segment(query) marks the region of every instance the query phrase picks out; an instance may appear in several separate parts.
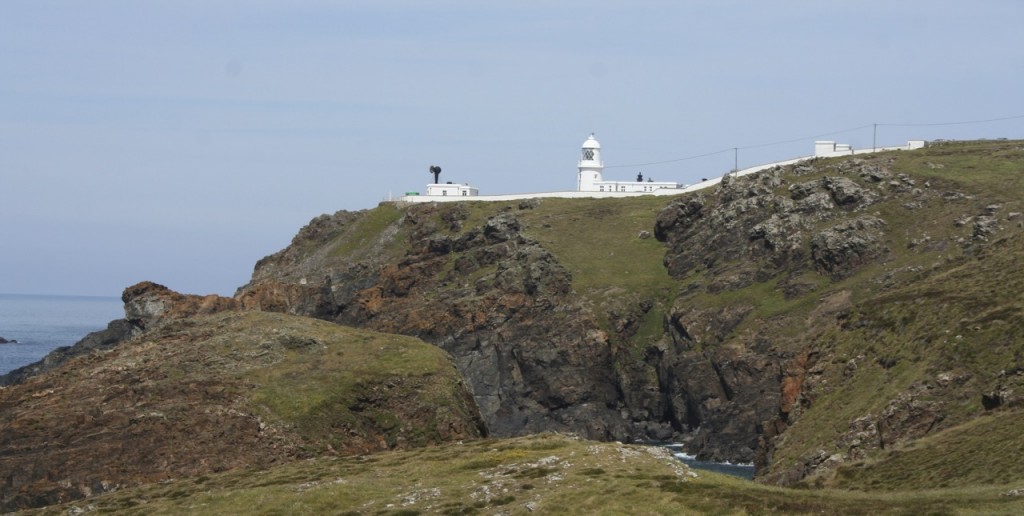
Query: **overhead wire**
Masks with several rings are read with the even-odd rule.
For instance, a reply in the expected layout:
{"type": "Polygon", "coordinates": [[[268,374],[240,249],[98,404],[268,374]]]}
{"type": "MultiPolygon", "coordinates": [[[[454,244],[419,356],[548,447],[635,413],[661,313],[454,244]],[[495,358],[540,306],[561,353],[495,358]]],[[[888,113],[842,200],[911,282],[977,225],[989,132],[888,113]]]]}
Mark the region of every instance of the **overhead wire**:
{"type": "Polygon", "coordinates": [[[868,124],[846,129],[809,136],[753,145],[732,147],[712,152],[679,158],[643,163],[615,165],[608,165],[603,168],[620,168],[649,166],[686,161],[742,150],[760,148],[804,141],[811,139],[856,131],[874,127],[917,127],[963,125],[986,123],[1024,118],[1024,114],[1012,116],[981,120],[935,123],[880,123],[868,124]]]}
{"type": "Polygon", "coordinates": [[[1024,118],[1024,115],[1016,115],[1014,116],[1005,117],[983,120],[952,122],[936,123],[906,123],[902,124],[894,123],[878,123],[877,126],[902,127],[912,127],[935,126],[964,125],[986,123],[1024,118]]]}

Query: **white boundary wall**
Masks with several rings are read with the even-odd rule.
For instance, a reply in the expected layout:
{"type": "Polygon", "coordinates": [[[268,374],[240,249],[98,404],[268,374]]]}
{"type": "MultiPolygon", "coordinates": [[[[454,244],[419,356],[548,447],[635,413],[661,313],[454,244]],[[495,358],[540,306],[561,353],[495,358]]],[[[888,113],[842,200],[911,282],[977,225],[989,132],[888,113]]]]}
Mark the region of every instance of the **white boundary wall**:
{"type": "MultiPolygon", "coordinates": [[[[623,198],[645,196],[665,196],[678,195],[700,190],[714,186],[721,182],[722,177],[705,180],[699,183],[678,188],[664,188],[649,192],[609,192],[575,191],[531,193],[496,195],[456,196],[411,195],[402,196],[397,202],[404,203],[451,202],[480,201],[509,201],[539,198],[623,198]]],[[[726,174],[736,176],[743,176],[780,166],[785,166],[816,158],[865,154],[889,151],[913,150],[923,148],[926,143],[922,140],[910,140],[906,145],[893,147],[881,147],[874,149],[851,150],[846,153],[829,156],[808,156],[750,167],[726,174]]]]}

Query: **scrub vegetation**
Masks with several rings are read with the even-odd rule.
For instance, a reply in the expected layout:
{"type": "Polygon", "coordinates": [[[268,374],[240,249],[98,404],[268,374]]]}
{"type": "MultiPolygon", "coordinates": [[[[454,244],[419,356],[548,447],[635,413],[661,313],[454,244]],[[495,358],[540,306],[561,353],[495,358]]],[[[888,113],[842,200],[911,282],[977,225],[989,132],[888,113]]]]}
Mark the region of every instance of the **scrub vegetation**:
{"type": "Polygon", "coordinates": [[[720,474],[689,469],[661,448],[592,442],[554,433],[500,440],[485,439],[411,450],[341,458],[318,458],[260,471],[241,471],[184,479],[118,492],[72,504],[34,511],[38,514],[69,514],[85,510],[118,514],[452,514],[809,514],[813,513],[872,514],[1018,513],[1024,510],[1024,497],[1003,496],[1007,488],[954,488],[914,492],[865,492],[830,490],[795,490],[765,486],[720,474]]]}

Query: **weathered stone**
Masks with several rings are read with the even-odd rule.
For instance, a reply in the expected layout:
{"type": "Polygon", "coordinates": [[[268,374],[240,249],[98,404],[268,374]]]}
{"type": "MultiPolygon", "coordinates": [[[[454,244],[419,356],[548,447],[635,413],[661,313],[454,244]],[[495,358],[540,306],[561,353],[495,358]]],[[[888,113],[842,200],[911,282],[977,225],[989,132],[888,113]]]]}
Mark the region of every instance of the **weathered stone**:
{"type": "Polygon", "coordinates": [[[831,195],[836,204],[843,207],[858,206],[862,207],[877,200],[877,195],[869,190],[862,187],[848,178],[842,177],[825,177],[822,181],[822,185],[831,195]]]}
{"type": "Polygon", "coordinates": [[[806,198],[821,188],[821,180],[817,181],[814,181],[802,183],[795,183],[789,186],[788,190],[789,190],[791,199],[797,201],[806,198]]]}
{"type": "Polygon", "coordinates": [[[526,199],[519,202],[518,209],[523,210],[533,209],[537,208],[540,204],[540,199],[526,199]]]}
{"type": "Polygon", "coordinates": [[[868,166],[861,169],[859,173],[859,176],[874,183],[879,183],[888,179],[892,176],[889,171],[877,166],[868,166]]]}
{"type": "Polygon", "coordinates": [[[206,315],[228,310],[240,309],[242,304],[235,299],[212,295],[205,296],[183,295],[173,291],[164,286],[146,281],[126,288],[122,295],[125,308],[125,319],[143,329],[155,327],[170,320],[181,319],[197,315],[206,315]]]}
{"type": "Polygon", "coordinates": [[[483,228],[483,233],[484,237],[489,243],[502,242],[514,239],[520,228],[518,219],[510,213],[503,213],[488,219],[483,228]]]}
{"type": "Polygon", "coordinates": [[[811,243],[811,253],[814,261],[818,268],[833,278],[847,277],[860,267],[873,262],[885,255],[887,250],[883,243],[881,230],[885,225],[884,221],[876,217],[864,216],[832,227],[815,235],[811,243]]]}
{"type": "Polygon", "coordinates": [[[834,208],[835,206],[832,196],[828,192],[822,191],[817,191],[799,200],[796,204],[795,211],[802,213],[811,215],[814,219],[820,219],[828,216],[828,212],[834,208]]]}
{"type": "Polygon", "coordinates": [[[998,219],[993,216],[987,215],[975,217],[972,236],[975,240],[987,240],[987,238],[999,228],[998,223],[998,219]]]}

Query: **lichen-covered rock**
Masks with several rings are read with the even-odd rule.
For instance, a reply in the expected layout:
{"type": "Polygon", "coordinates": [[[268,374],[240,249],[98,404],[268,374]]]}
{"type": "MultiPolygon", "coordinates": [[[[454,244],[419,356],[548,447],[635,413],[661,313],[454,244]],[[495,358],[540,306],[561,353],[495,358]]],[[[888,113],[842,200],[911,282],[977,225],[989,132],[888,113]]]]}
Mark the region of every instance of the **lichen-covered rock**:
{"type": "Polygon", "coordinates": [[[859,268],[884,256],[888,250],[884,244],[884,235],[882,231],[886,223],[877,217],[865,216],[853,220],[847,221],[817,233],[811,241],[811,255],[817,267],[822,271],[835,279],[847,277],[859,268]]]}
{"type": "Polygon", "coordinates": [[[869,190],[862,187],[851,179],[843,177],[825,177],[822,181],[823,188],[827,190],[837,205],[845,207],[851,206],[858,207],[862,207],[877,200],[878,196],[869,190]]]}

